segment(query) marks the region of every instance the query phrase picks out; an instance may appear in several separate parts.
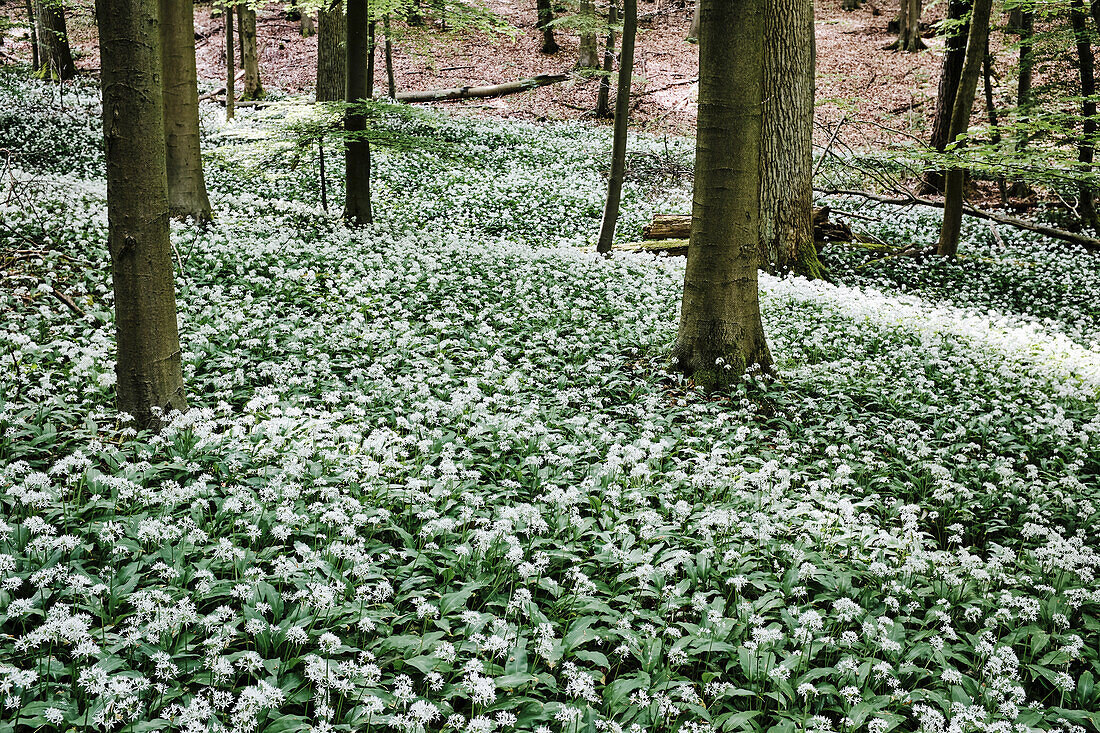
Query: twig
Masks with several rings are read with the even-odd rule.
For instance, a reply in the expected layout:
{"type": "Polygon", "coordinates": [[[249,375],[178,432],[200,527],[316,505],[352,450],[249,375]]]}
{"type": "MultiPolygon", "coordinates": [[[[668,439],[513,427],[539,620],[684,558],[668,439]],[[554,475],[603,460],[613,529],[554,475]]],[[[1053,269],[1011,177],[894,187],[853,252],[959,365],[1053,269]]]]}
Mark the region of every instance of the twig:
{"type": "Polygon", "coordinates": [[[833,144],[836,140],[841,128],[847,119],[846,114],[838,121],[830,139],[824,149],[820,157],[814,167],[811,174],[811,180],[816,176],[824,160],[829,153],[833,144]]]}
{"type": "Polygon", "coordinates": [[[59,300],[77,315],[83,317],[84,315],[84,311],[78,307],[72,299],[54,287],[50,285],[50,292],[59,300]]]}

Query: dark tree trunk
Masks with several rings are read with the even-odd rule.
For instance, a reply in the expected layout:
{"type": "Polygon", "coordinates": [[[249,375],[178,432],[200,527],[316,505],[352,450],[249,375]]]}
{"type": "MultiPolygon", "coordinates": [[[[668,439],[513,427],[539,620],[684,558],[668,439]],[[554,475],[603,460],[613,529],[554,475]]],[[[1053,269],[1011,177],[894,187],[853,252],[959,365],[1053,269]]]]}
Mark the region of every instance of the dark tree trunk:
{"type": "Polygon", "coordinates": [[[162,412],[186,409],[182,376],[169,228],[158,9],[155,0],[96,0],[100,44],[108,213],[108,239],[116,310],[118,410],[133,415],[139,427],[157,429],[162,423],[162,412]]]}
{"type": "Polygon", "coordinates": [[[760,175],[762,156],[766,3],[762,0],[699,0],[702,4],[698,122],[692,222],[678,335],[672,354],[675,367],[706,389],[725,389],[738,382],[744,372],[755,367],[771,373],[772,361],[761,322],[757,281],[757,261],[760,243],[760,175]]]}
{"type": "MultiPolygon", "coordinates": [[[[936,107],[930,144],[936,151],[943,152],[950,139],[951,116],[965,57],[969,24],[951,30],[947,37],[937,96],[936,107]]],[[[947,11],[948,21],[961,21],[969,14],[972,0],[949,0],[947,11]]],[[[944,191],[944,171],[929,171],[925,173],[922,189],[927,193],[944,191]]]]}
{"type": "MultiPolygon", "coordinates": [[[[979,78],[988,40],[992,0],[974,0],[963,69],[959,79],[958,89],[953,105],[949,140],[954,141],[968,129],[979,78]]],[[[952,257],[957,254],[963,210],[963,190],[965,183],[965,172],[963,168],[956,166],[948,171],[945,177],[945,203],[943,223],[937,248],[937,255],[952,257]]]]}
{"type": "Polygon", "coordinates": [[[911,52],[915,52],[928,48],[920,35],[920,23],[922,11],[922,0],[900,0],[899,17],[898,15],[899,34],[898,39],[887,48],[893,50],[911,52]]]}
{"type": "Polygon", "coordinates": [[[200,145],[196,59],[194,43],[193,0],[159,0],[164,110],[169,211],[173,216],[209,222],[213,217],[204,179],[200,145]]]}
{"type": "Polygon", "coordinates": [[[235,112],[235,74],[236,70],[233,33],[233,18],[234,14],[232,6],[226,3],[224,12],[225,24],[225,37],[226,51],[225,55],[227,67],[226,72],[226,114],[227,120],[233,119],[235,112]]]}
{"type": "MultiPolygon", "coordinates": [[[[365,135],[367,119],[362,109],[348,107],[345,114],[345,131],[348,136],[345,143],[346,177],[346,196],[344,216],[351,224],[363,225],[372,223],[370,180],[370,147],[365,135]]],[[[347,0],[346,39],[347,56],[345,98],[351,104],[362,103],[369,99],[369,84],[367,72],[368,57],[370,53],[367,26],[367,0],[347,0]]]]}
{"type": "Polygon", "coordinates": [[[384,44],[385,63],[387,79],[387,90],[389,99],[396,99],[396,87],[390,24],[390,18],[388,14],[384,19],[385,46],[384,44]]]}
{"type": "Polygon", "coordinates": [[[26,0],[26,7],[30,36],[30,40],[32,51],[32,71],[36,73],[40,71],[42,65],[39,50],[39,43],[37,29],[37,21],[35,13],[33,0],[26,0]]]}
{"type": "Polygon", "coordinates": [[[637,0],[624,0],[624,21],[615,110],[612,157],[607,196],[597,244],[597,251],[603,253],[611,251],[620,208],[621,192],[625,174],[625,164],[630,103],[630,90],[632,77],[637,20],[637,0]]]}
{"type": "Polygon", "coordinates": [[[541,52],[545,54],[552,54],[557,53],[560,47],[555,40],[551,24],[553,20],[553,11],[552,0],[536,0],[537,21],[536,26],[542,33],[543,41],[541,52]]]}
{"type": "Polygon", "coordinates": [[[318,37],[316,99],[320,102],[343,101],[345,97],[346,85],[346,55],[347,27],[342,0],[334,0],[328,7],[320,10],[318,16],[318,37]]]}
{"type": "Polygon", "coordinates": [[[595,114],[598,118],[606,118],[611,117],[609,101],[610,77],[613,67],[615,52],[615,40],[614,27],[617,22],[617,0],[611,0],[608,11],[608,20],[609,26],[605,49],[603,64],[603,74],[600,79],[595,114]]]}
{"type": "Polygon", "coordinates": [[[367,63],[367,99],[373,99],[374,93],[374,85],[376,73],[376,24],[374,20],[368,22],[367,33],[368,50],[367,63]]]}
{"type": "Polygon", "coordinates": [[[255,10],[240,4],[237,9],[241,40],[241,46],[242,66],[245,72],[244,77],[244,87],[242,93],[242,100],[254,100],[261,99],[264,95],[260,74],[255,10]]]}
{"type": "MultiPolygon", "coordinates": [[[[1019,36],[1019,66],[1017,90],[1017,108],[1021,123],[1026,121],[1031,105],[1031,95],[1034,61],[1033,41],[1034,29],[1034,14],[1032,10],[1017,8],[1010,12],[1009,27],[1019,36]]],[[[1027,182],[1017,178],[1008,189],[1008,195],[1016,197],[1025,198],[1031,194],[1031,189],[1027,182]]],[[[1016,142],[1016,151],[1021,151],[1027,146],[1027,136],[1024,132],[1016,142]]]]}
{"type": "Polygon", "coordinates": [[[61,80],[68,80],[75,77],[76,71],[68,38],[64,8],[60,4],[52,2],[38,2],[38,30],[39,42],[43,50],[40,54],[40,62],[46,74],[52,75],[61,80]]]}
{"type": "MultiPolygon", "coordinates": [[[[1095,93],[1094,56],[1087,22],[1088,13],[1081,0],[1070,0],[1070,20],[1075,39],[1079,75],[1083,100],[1081,110],[1083,119],[1082,138],[1078,145],[1078,159],[1082,166],[1082,170],[1086,172],[1091,170],[1094,157],[1094,145],[1092,140],[1097,130],[1095,93]]],[[[1093,187],[1083,182],[1078,185],[1080,215],[1083,221],[1095,231],[1100,232],[1100,219],[1097,214],[1093,187]]]]}

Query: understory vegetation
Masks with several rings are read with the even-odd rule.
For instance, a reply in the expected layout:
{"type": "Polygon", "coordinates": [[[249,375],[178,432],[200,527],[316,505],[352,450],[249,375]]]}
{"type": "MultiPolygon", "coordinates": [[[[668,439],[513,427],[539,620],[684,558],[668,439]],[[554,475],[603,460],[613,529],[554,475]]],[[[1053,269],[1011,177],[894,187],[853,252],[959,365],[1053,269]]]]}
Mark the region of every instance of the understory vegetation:
{"type": "MultiPolygon", "coordinates": [[[[933,263],[834,246],[823,253],[833,282],[761,277],[763,320],[781,374],[776,381],[750,377],[732,395],[707,396],[666,370],[684,278],[683,260],[632,253],[604,259],[586,249],[600,219],[608,138],[582,126],[525,124],[434,115],[379,122],[439,144],[375,154],[377,226],[351,231],[321,209],[316,148],[271,143],[272,116],[249,110],[227,127],[212,107],[204,119],[208,182],[218,219],[210,228],[173,224],[181,339],[190,410],[155,437],[120,424],[113,409],[113,320],[96,90],[68,91],[63,112],[51,87],[6,79],[0,85],[0,147],[9,150],[0,226],[0,636],[0,730],[533,732],[576,733],[759,731],[1100,731],[1100,260],[1057,243],[967,220],[960,259],[933,263]]],[[[620,237],[633,240],[653,212],[686,210],[688,188],[628,180],[620,237]]],[[[886,242],[936,241],[937,212],[892,210],[864,228],[886,242]]],[[[632,152],[664,154],[666,141],[637,137],[632,152]]]]}

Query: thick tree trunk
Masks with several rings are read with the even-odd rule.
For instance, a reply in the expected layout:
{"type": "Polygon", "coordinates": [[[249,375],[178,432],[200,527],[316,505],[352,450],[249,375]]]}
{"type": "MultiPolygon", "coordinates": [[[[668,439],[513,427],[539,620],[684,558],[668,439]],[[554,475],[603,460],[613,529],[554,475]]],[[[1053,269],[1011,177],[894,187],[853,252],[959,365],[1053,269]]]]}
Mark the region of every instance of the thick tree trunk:
{"type": "Polygon", "coordinates": [[[603,61],[603,74],[600,79],[595,112],[596,117],[601,118],[611,117],[609,101],[610,78],[613,67],[615,52],[615,38],[614,27],[617,22],[617,0],[612,0],[609,5],[608,14],[608,22],[609,26],[603,61]]]}
{"type": "MultiPolygon", "coordinates": [[[[952,110],[949,140],[953,141],[968,129],[975,95],[988,40],[992,0],[974,0],[963,68],[952,110]]],[[[944,217],[936,254],[952,257],[957,254],[963,210],[963,190],[965,183],[965,170],[957,166],[950,169],[945,176],[945,202],[944,217]]]]}
{"type": "MultiPolygon", "coordinates": [[[[1034,32],[1034,11],[1018,8],[1010,11],[1009,28],[1019,36],[1019,52],[1017,94],[1017,111],[1021,122],[1026,122],[1031,103],[1031,92],[1034,62],[1033,40],[1034,32]]],[[[1024,198],[1031,194],[1031,189],[1027,182],[1018,178],[1012,183],[1007,192],[1009,196],[1024,198]]],[[[1022,151],[1027,145],[1027,133],[1021,134],[1016,143],[1016,151],[1022,151]]]]}
{"type": "Polygon", "coordinates": [[[700,47],[700,80],[692,227],[678,335],[672,354],[675,367],[706,389],[724,389],[737,382],[745,371],[756,367],[770,373],[772,361],[761,324],[756,267],[760,237],[760,174],[762,154],[766,1],[762,0],[699,0],[702,4],[700,47]]]}
{"type": "Polygon", "coordinates": [[[233,7],[226,1],[224,12],[225,26],[225,40],[226,50],[225,55],[227,67],[226,72],[226,116],[227,120],[233,119],[235,111],[235,76],[236,68],[234,50],[233,25],[233,7]]]}
{"type": "MultiPolygon", "coordinates": [[[[1081,87],[1082,101],[1081,113],[1083,118],[1082,137],[1078,145],[1078,159],[1082,166],[1082,170],[1087,172],[1091,170],[1094,157],[1094,145],[1092,140],[1097,130],[1096,115],[1097,109],[1094,96],[1096,92],[1094,68],[1095,64],[1090,35],[1087,23],[1088,13],[1081,0],[1071,0],[1069,13],[1077,51],[1077,63],[1081,87]]],[[[1097,213],[1093,188],[1085,183],[1078,184],[1079,206],[1081,218],[1093,231],[1100,232],[1100,218],[1097,213]]]]}
{"type": "Polygon", "coordinates": [[[312,12],[306,12],[301,14],[300,25],[300,32],[302,36],[307,38],[316,35],[316,23],[312,12]]]}
{"type": "Polygon", "coordinates": [[[537,18],[536,27],[541,31],[543,38],[541,52],[545,54],[555,54],[560,48],[554,37],[552,24],[553,18],[553,11],[552,0],[536,0],[536,6],[537,18]]]}
{"type": "Polygon", "coordinates": [[[893,50],[911,52],[916,52],[928,48],[920,35],[920,25],[922,10],[922,0],[900,0],[899,17],[898,15],[899,33],[898,39],[887,48],[893,50]]]}
{"type": "Polygon", "coordinates": [[[613,148],[607,196],[597,243],[597,252],[606,253],[611,251],[620,208],[621,192],[625,174],[625,164],[630,103],[630,95],[637,24],[637,0],[624,0],[624,21],[617,91],[613,137],[613,148]]]}
{"type": "Polygon", "coordinates": [[[41,48],[40,55],[40,62],[45,73],[61,80],[68,80],[75,77],[76,69],[69,42],[63,5],[52,2],[38,2],[38,35],[41,48]]]}
{"type": "Polygon", "coordinates": [[[347,27],[342,0],[336,0],[318,12],[318,34],[316,98],[319,102],[341,101],[345,99],[346,75],[346,55],[347,27]]]}
{"type": "Polygon", "coordinates": [[[161,48],[169,212],[173,216],[209,222],[213,217],[204,179],[200,145],[196,60],[194,44],[193,0],[159,0],[161,48]]]}
{"type": "Polygon", "coordinates": [[[590,28],[595,25],[596,18],[594,0],[580,0],[579,13],[583,21],[589,28],[580,34],[580,40],[577,67],[584,69],[594,69],[599,68],[600,63],[596,32],[590,28]]]}
{"type": "Polygon", "coordinates": [[[396,99],[396,85],[393,58],[393,52],[391,36],[390,18],[388,14],[384,18],[384,25],[385,43],[384,47],[386,72],[387,78],[387,90],[389,99],[396,99]]]}
{"type": "Polygon", "coordinates": [[[117,347],[116,384],[119,411],[131,414],[141,428],[160,428],[162,411],[186,409],[181,367],[169,228],[158,9],[155,0],[96,0],[100,45],[108,211],[108,238],[115,300],[117,347]]]}
{"type": "MultiPolygon", "coordinates": [[[[370,149],[368,141],[365,137],[366,116],[362,111],[349,106],[345,113],[345,130],[348,135],[345,144],[346,197],[344,216],[351,224],[363,225],[372,223],[370,180],[370,149]]],[[[351,104],[366,102],[369,97],[369,84],[367,74],[367,64],[369,53],[369,41],[367,29],[367,0],[347,0],[346,39],[346,87],[345,98],[351,104]]]]}
{"type": "MultiPolygon", "coordinates": [[[[945,49],[938,89],[935,114],[930,144],[936,151],[943,152],[950,139],[951,115],[965,56],[969,25],[955,26],[954,23],[963,20],[969,13],[972,0],[949,0],[947,11],[947,19],[952,22],[946,38],[945,49]]],[[[927,193],[944,191],[944,171],[927,171],[924,176],[922,189],[927,193]]]]}
{"type": "Polygon", "coordinates": [[[763,268],[771,272],[782,274],[792,271],[811,279],[823,277],[823,271],[814,243],[811,220],[813,155],[812,140],[814,105],[814,15],[813,0],[767,0],[763,127],[763,157],[761,167],[761,207],[760,218],[763,268]]]}
{"type": "Polygon", "coordinates": [[[260,74],[255,10],[244,5],[238,5],[238,17],[241,39],[242,66],[245,72],[244,77],[244,85],[241,100],[254,100],[261,99],[264,95],[260,74]]]}

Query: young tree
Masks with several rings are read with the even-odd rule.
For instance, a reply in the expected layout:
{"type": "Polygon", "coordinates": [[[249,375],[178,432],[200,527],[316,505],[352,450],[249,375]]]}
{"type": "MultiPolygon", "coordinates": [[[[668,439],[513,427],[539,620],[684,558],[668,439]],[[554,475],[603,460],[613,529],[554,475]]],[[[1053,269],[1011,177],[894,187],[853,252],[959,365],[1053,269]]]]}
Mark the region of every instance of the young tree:
{"type": "Polygon", "coordinates": [[[552,0],[536,0],[536,10],[537,16],[536,27],[542,32],[543,42],[541,52],[548,55],[557,53],[560,48],[554,37],[552,24],[553,20],[553,11],[552,0]]]}
{"type": "MultiPolygon", "coordinates": [[[[945,49],[938,89],[935,113],[930,143],[933,148],[940,152],[944,151],[950,139],[951,117],[965,57],[969,27],[968,17],[972,0],[949,0],[945,23],[945,49]]],[[[927,171],[924,176],[922,188],[925,193],[944,190],[944,171],[927,171]]]]}
{"type": "Polygon", "coordinates": [[[115,300],[117,347],[117,394],[119,410],[133,415],[140,427],[159,428],[161,411],[185,409],[169,229],[158,7],[156,0],[95,0],[100,44],[108,213],[108,240],[115,300]]]}
{"type": "Polygon", "coordinates": [[[615,53],[615,28],[617,21],[617,0],[610,0],[608,11],[608,29],[602,70],[603,74],[600,79],[595,112],[596,117],[601,118],[611,117],[609,102],[610,77],[613,66],[615,53]]]}
{"type": "Polygon", "coordinates": [[[64,7],[60,0],[37,0],[37,36],[40,46],[39,57],[41,65],[40,71],[44,76],[52,75],[61,80],[68,80],[75,77],[76,69],[69,42],[64,7]]]}
{"type": "Polygon", "coordinates": [[[257,37],[256,10],[245,4],[239,4],[237,7],[242,63],[244,71],[244,87],[242,93],[242,100],[254,100],[261,99],[264,95],[260,74],[257,37]]]}
{"type": "Polygon", "coordinates": [[[707,389],[726,389],[753,366],[770,373],[773,364],[761,322],[757,281],[757,265],[760,242],[761,168],[764,96],[765,0],[698,0],[702,3],[700,31],[700,77],[692,225],[678,335],[672,354],[675,367],[707,389]]]}
{"type": "Polygon", "coordinates": [[[815,57],[813,0],[767,0],[763,126],[763,163],[761,169],[761,240],[764,267],[774,273],[794,272],[811,279],[823,277],[823,270],[814,243],[812,220],[812,147],[815,57]]]}
{"type": "Polygon", "coordinates": [[[621,192],[625,174],[625,163],[630,101],[630,90],[634,58],[634,53],[637,22],[637,0],[624,0],[624,21],[621,52],[617,88],[613,137],[613,148],[607,196],[597,244],[597,252],[606,253],[611,251],[620,208],[621,192]]]}
{"type": "Polygon", "coordinates": [[[899,32],[898,39],[887,48],[892,50],[914,52],[928,48],[920,36],[920,23],[922,11],[922,0],[900,0],[898,23],[899,32]]]}
{"type": "Polygon", "coordinates": [[[159,0],[161,49],[169,211],[173,216],[209,222],[213,217],[204,178],[200,144],[196,61],[194,43],[193,0],[159,0]]]}
{"type": "Polygon", "coordinates": [[[32,52],[32,71],[36,73],[40,71],[42,66],[37,31],[37,22],[33,0],[25,0],[25,6],[28,18],[28,22],[30,37],[30,41],[32,52]]]}
{"type": "MultiPolygon", "coordinates": [[[[954,141],[968,129],[979,78],[988,40],[992,0],[974,0],[965,54],[965,59],[952,109],[951,124],[948,140],[954,141]]],[[[963,204],[963,190],[965,183],[965,172],[963,168],[956,166],[946,172],[944,217],[937,249],[937,255],[952,257],[956,255],[960,236],[963,204]]]]}
{"type": "Polygon", "coordinates": [[[353,105],[364,102],[369,98],[367,68],[370,41],[368,37],[368,13],[367,0],[347,0],[346,39],[346,90],[345,97],[349,105],[345,113],[345,130],[348,135],[345,143],[346,177],[346,196],[344,216],[350,222],[357,225],[372,224],[370,181],[370,146],[364,135],[366,128],[366,116],[363,110],[353,105]]]}
{"type": "Polygon", "coordinates": [[[224,7],[226,58],[226,116],[227,120],[233,119],[235,111],[235,76],[236,68],[234,50],[233,27],[233,8],[230,2],[226,0],[224,7]]]}
{"type": "Polygon", "coordinates": [[[700,22],[701,4],[696,0],[693,11],[692,20],[686,40],[694,42],[697,42],[700,28],[700,22]]]}
{"type": "MultiPolygon", "coordinates": [[[[1077,53],[1077,62],[1082,97],[1081,110],[1083,121],[1082,136],[1078,145],[1078,159],[1082,166],[1082,170],[1087,172],[1091,169],[1094,157],[1094,144],[1093,139],[1097,130],[1096,116],[1097,108],[1095,99],[1096,87],[1094,69],[1094,55],[1087,21],[1089,16],[1081,0],[1071,0],[1069,12],[1071,27],[1074,34],[1077,53]]],[[[1082,220],[1095,231],[1100,231],[1100,218],[1097,213],[1093,188],[1082,181],[1078,186],[1079,210],[1082,220]]]]}
{"type": "Polygon", "coordinates": [[[347,27],[342,0],[332,0],[318,12],[318,34],[316,98],[318,102],[333,101],[340,101],[344,99],[346,83],[346,71],[347,27]]]}

